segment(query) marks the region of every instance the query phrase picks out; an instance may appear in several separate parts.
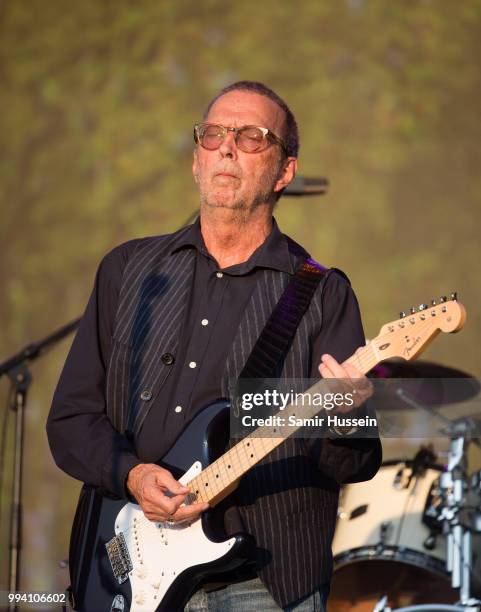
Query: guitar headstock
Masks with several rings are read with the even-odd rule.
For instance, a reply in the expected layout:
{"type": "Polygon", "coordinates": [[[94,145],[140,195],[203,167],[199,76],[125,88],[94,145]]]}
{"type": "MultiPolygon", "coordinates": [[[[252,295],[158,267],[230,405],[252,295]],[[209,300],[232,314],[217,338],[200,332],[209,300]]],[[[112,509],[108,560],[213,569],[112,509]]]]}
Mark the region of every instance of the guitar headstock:
{"type": "Polygon", "coordinates": [[[451,333],[459,331],[464,325],[466,318],[466,311],[463,305],[457,301],[457,293],[452,293],[449,299],[442,295],[439,301],[431,300],[431,305],[422,304],[417,308],[411,308],[408,313],[402,311],[400,318],[384,325],[381,329],[379,335],[371,341],[380,361],[393,357],[399,357],[409,360],[418,356],[428,345],[440,331],[451,333]]]}

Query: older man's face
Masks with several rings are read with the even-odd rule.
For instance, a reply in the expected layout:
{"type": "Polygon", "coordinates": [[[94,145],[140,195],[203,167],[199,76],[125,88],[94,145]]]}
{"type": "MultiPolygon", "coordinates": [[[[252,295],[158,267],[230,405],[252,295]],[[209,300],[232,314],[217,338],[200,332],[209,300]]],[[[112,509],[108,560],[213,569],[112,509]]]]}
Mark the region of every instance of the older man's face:
{"type": "MultiPolygon", "coordinates": [[[[282,174],[285,158],[279,144],[273,144],[263,151],[256,153],[246,153],[237,148],[232,131],[228,133],[221,145],[217,150],[205,150],[198,144],[194,153],[193,172],[195,179],[199,186],[202,204],[212,208],[223,208],[235,210],[248,210],[268,201],[273,201],[272,193],[281,189],[284,185],[278,180],[282,174]]],[[[267,128],[282,139],[285,118],[283,110],[267,97],[249,91],[232,91],[220,97],[212,107],[205,121],[220,124],[226,127],[240,127],[246,125],[254,125],[267,128]]]]}

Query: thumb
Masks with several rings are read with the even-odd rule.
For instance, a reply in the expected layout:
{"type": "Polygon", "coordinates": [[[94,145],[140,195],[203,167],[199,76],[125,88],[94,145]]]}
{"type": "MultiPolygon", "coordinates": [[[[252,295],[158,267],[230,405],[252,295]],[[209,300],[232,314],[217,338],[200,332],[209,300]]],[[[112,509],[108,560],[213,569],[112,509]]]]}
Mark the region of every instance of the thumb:
{"type": "Polygon", "coordinates": [[[166,470],[163,474],[158,474],[157,481],[165,487],[172,493],[176,495],[188,493],[189,492],[189,488],[182,485],[173,477],[171,473],[166,470]]]}

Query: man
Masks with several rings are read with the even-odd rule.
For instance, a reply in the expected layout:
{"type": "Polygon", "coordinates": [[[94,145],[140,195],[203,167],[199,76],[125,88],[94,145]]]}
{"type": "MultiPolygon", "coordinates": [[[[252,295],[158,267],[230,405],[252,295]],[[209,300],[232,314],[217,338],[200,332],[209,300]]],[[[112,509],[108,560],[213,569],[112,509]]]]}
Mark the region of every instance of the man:
{"type": "MultiPolygon", "coordinates": [[[[227,394],[227,382],[238,377],[254,344],[290,278],[308,255],[302,248],[280,232],[271,214],[276,201],[297,171],[298,132],[296,122],[289,108],[274,92],[262,84],[244,81],[224,89],[210,104],[201,123],[196,126],[193,175],[200,191],[200,221],[171,235],[135,240],[114,249],[101,263],[91,297],[57,387],[47,427],[51,448],[57,464],[71,475],[116,497],[134,497],[150,521],[183,521],[200,516],[208,504],[182,505],[188,492],[168,471],[156,465],[189,421],[206,405],[227,394]]],[[[186,610],[230,609],[301,610],[324,609],[332,566],[331,545],[340,483],[370,479],[381,464],[380,440],[287,440],[244,477],[224,518],[227,531],[234,532],[239,526],[256,537],[258,577],[240,575],[240,582],[207,592],[200,589],[187,605],[186,610]]],[[[319,377],[351,379],[363,383],[365,376],[349,364],[341,365],[364,341],[357,302],[346,278],[334,271],[321,281],[284,361],[281,378],[319,377]]]]}

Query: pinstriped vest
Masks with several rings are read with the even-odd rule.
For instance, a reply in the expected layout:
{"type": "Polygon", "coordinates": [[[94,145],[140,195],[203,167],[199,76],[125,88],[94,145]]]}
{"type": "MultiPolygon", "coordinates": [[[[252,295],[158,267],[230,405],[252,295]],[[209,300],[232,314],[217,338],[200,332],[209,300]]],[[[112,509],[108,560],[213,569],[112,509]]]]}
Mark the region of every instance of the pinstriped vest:
{"type": "MultiPolygon", "coordinates": [[[[289,439],[276,449],[244,477],[236,494],[240,513],[247,531],[253,534],[257,541],[259,575],[279,605],[283,607],[311,592],[320,584],[329,580],[332,569],[331,543],[336,517],[339,489],[337,484],[321,476],[302,439],[289,439]]],[[[161,409],[160,392],[171,370],[165,358],[166,354],[177,355],[184,313],[193,281],[195,251],[191,249],[171,252],[170,246],[178,233],[142,240],[124,268],[107,377],[106,397],[107,413],[115,428],[120,432],[138,433],[150,408],[161,409]],[[147,389],[150,401],[142,400],[147,389]]],[[[289,274],[277,270],[265,269],[255,287],[238,329],[223,372],[222,383],[223,394],[227,397],[229,384],[238,377],[256,341],[290,278],[289,274]]],[[[322,319],[321,297],[324,278],[299,326],[283,366],[281,378],[308,378],[311,366],[310,345],[319,333],[322,319]]],[[[301,262],[308,254],[289,238],[289,249],[301,262]]]]}

